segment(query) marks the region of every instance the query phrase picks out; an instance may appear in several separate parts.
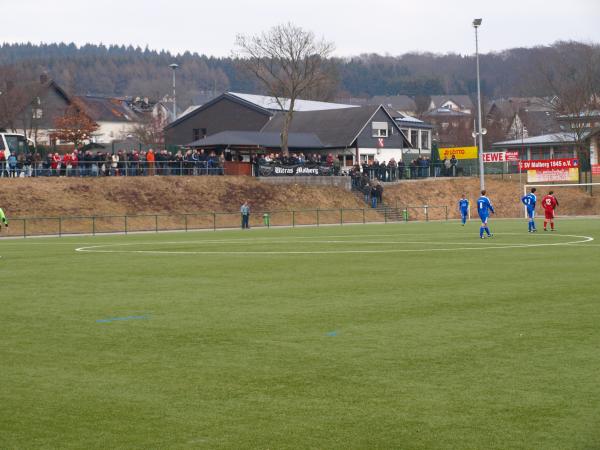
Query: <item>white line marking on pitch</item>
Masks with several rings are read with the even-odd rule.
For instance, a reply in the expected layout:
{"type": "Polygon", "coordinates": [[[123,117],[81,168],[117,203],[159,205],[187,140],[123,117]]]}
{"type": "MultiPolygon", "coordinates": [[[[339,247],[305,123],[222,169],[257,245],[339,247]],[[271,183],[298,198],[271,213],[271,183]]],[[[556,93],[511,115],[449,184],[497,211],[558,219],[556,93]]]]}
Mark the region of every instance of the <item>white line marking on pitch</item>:
{"type": "MultiPolygon", "coordinates": [[[[468,247],[440,248],[417,249],[353,250],[327,250],[305,251],[190,251],[184,250],[180,251],[160,250],[106,250],[102,248],[111,247],[141,245],[203,244],[208,243],[240,243],[240,240],[233,241],[193,241],[171,242],[146,242],[115,244],[108,244],[75,248],[76,252],[101,253],[125,253],[148,254],[163,254],[174,255],[179,254],[192,255],[199,254],[252,255],[301,254],[341,254],[364,253],[396,253],[450,251],[471,250],[480,250],[535,247],[568,245],[585,243],[593,241],[594,237],[574,235],[560,234],[548,236],[561,237],[570,237],[580,239],[576,241],[532,244],[520,243],[503,245],[499,243],[491,243],[495,246],[488,246],[490,242],[480,243],[487,246],[468,247]]],[[[423,241],[398,241],[388,242],[377,241],[370,244],[420,244],[443,245],[454,245],[454,243],[423,241]]],[[[351,241],[328,241],[330,243],[356,244],[365,242],[351,241]]],[[[317,240],[308,243],[327,243],[327,241],[317,240]]],[[[520,233],[502,233],[498,235],[517,235],[520,233]]],[[[456,243],[458,245],[469,244],[473,243],[456,243]]],[[[283,241],[275,239],[278,244],[283,241]]]]}

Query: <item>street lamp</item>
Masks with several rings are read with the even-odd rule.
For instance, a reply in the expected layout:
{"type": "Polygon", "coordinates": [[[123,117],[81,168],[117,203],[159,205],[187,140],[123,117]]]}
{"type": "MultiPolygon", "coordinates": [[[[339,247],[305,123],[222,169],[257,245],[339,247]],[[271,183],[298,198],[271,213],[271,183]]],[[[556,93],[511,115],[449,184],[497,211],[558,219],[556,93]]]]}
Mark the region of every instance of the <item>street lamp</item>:
{"type": "Polygon", "coordinates": [[[168,66],[172,69],[173,77],[172,85],[173,87],[173,119],[174,121],[177,117],[176,100],[176,79],[175,74],[176,70],[179,66],[178,64],[174,63],[173,63],[168,66]]]}
{"type": "Polygon", "coordinates": [[[481,95],[480,80],[479,55],[478,48],[478,28],[482,23],[482,18],[474,19],[472,24],[475,29],[476,56],[477,78],[478,123],[478,131],[473,133],[473,134],[478,136],[479,172],[480,170],[480,185],[481,191],[485,189],[484,173],[483,150],[483,135],[487,132],[482,127],[481,95]]]}

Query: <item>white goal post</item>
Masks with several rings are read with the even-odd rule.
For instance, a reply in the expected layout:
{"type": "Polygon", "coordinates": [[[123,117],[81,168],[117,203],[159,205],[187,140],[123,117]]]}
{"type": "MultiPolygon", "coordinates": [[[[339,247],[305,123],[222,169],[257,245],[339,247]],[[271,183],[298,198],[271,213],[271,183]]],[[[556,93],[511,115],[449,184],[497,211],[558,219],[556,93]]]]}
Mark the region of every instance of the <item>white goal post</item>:
{"type": "MultiPolygon", "coordinates": [[[[531,188],[535,187],[536,188],[546,187],[546,188],[569,187],[600,186],[600,183],[570,183],[566,184],[524,184],[523,195],[525,196],[531,188]]],[[[524,213],[526,219],[527,217],[527,210],[524,205],[524,213]]]]}

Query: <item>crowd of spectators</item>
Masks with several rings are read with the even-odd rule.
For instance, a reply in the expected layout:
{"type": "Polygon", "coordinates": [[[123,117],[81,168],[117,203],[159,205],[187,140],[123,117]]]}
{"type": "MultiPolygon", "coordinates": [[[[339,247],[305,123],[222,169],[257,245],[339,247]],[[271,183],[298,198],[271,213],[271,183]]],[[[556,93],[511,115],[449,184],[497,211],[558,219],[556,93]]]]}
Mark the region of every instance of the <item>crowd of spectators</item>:
{"type": "Polygon", "coordinates": [[[119,150],[115,152],[93,151],[75,151],[63,154],[49,152],[44,157],[38,152],[16,154],[12,152],[6,160],[4,153],[0,152],[0,176],[7,177],[54,176],[134,176],[157,175],[223,175],[224,156],[202,150],[192,150],[172,152],[165,150],[156,150],[150,149],[146,151],[129,150],[119,150]]]}
{"type": "MultiPolygon", "coordinates": [[[[450,159],[445,159],[440,162],[432,163],[429,157],[419,156],[406,163],[403,161],[396,162],[393,157],[387,162],[380,162],[373,160],[362,164],[362,173],[366,173],[371,180],[378,180],[384,182],[395,181],[405,179],[414,179],[432,177],[439,177],[458,176],[457,160],[454,156],[450,159]]],[[[356,169],[352,172],[356,174],[356,169]]]]}

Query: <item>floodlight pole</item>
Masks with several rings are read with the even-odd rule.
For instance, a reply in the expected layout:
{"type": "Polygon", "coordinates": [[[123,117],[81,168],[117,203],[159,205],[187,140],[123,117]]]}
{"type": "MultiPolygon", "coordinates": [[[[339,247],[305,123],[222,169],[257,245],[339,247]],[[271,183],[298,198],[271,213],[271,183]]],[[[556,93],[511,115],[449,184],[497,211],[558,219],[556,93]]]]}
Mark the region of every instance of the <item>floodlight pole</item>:
{"type": "Polygon", "coordinates": [[[483,154],[483,141],[482,118],[481,96],[480,77],[479,57],[478,46],[478,27],[482,24],[482,19],[476,19],[472,22],[475,29],[476,57],[477,84],[478,118],[478,150],[479,160],[480,182],[481,191],[485,189],[484,169],[483,154]]]}
{"type": "Polygon", "coordinates": [[[175,74],[176,70],[179,66],[175,63],[174,63],[169,65],[169,66],[172,70],[173,76],[172,82],[173,92],[173,120],[176,120],[177,116],[176,101],[176,79],[175,74]]]}

